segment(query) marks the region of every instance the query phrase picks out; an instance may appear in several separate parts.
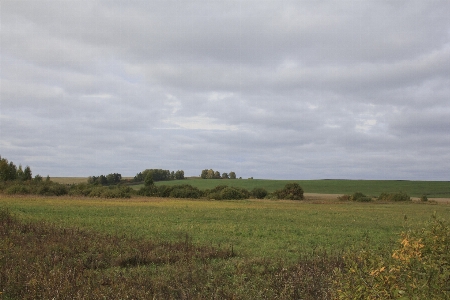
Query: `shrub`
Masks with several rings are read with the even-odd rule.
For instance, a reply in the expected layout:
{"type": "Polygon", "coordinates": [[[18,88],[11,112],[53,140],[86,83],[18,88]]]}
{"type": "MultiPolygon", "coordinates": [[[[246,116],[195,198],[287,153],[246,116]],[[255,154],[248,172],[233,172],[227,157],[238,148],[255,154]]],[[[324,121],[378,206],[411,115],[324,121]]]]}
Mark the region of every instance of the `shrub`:
{"type": "Polygon", "coordinates": [[[368,202],[372,201],[372,198],[367,196],[360,192],[355,192],[350,198],[350,200],[358,202],[368,202]]]}
{"type": "Polygon", "coordinates": [[[426,195],[422,195],[420,199],[420,201],[425,202],[429,201],[428,200],[428,197],[426,195]]]}
{"type": "Polygon", "coordinates": [[[403,192],[398,192],[400,193],[382,193],[378,198],[378,200],[383,201],[390,201],[394,202],[407,201],[411,201],[411,199],[407,194],[403,192]]]}
{"type": "Polygon", "coordinates": [[[224,200],[236,200],[247,199],[250,197],[250,193],[245,189],[240,188],[236,187],[230,187],[222,185],[221,186],[217,186],[211,190],[207,190],[205,193],[209,199],[224,200]]]}
{"type": "Polygon", "coordinates": [[[340,270],[335,268],[335,290],[339,299],[421,299],[450,299],[450,291],[449,287],[450,279],[450,228],[444,220],[438,220],[434,215],[432,220],[424,229],[402,233],[397,248],[393,250],[391,255],[384,255],[365,250],[354,252],[348,252],[344,257],[346,266],[340,270]]]}
{"type": "Polygon", "coordinates": [[[177,198],[188,198],[197,199],[201,197],[203,193],[197,188],[190,185],[176,185],[174,186],[173,186],[170,192],[170,197],[177,198]]]}
{"type": "Polygon", "coordinates": [[[263,188],[255,188],[251,191],[251,195],[256,198],[259,199],[264,199],[268,194],[267,190],[263,188]]]}
{"type": "Polygon", "coordinates": [[[5,193],[10,195],[17,194],[23,195],[30,194],[30,189],[28,185],[25,185],[20,183],[16,183],[6,188],[5,193]]]}
{"type": "Polygon", "coordinates": [[[287,183],[284,188],[280,190],[276,190],[273,194],[279,199],[299,200],[303,200],[304,198],[304,192],[300,185],[296,183],[287,183]]]}

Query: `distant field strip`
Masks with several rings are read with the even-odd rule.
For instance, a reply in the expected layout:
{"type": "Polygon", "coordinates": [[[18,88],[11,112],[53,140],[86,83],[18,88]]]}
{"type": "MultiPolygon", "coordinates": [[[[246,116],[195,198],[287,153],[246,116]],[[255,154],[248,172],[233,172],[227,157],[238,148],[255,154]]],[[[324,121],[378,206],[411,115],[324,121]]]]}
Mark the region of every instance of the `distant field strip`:
{"type": "MultiPolygon", "coordinates": [[[[292,182],[297,182],[304,189],[305,193],[338,194],[352,194],[356,192],[361,192],[369,196],[377,196],[384,192],[388,193],[393,192],[404,192],[413,197],[419,197],[426,194],[428,197],[445,198],[450,198],[450,181],[406,181],[384,180],[273,180],[255,179],[251,180],[247,179],[226,180],[216,179],[187,179],[185,180],[180,180],[157,182],[154,184],[161,185],[189,184],[202,189],[211,189],[219,185],[225,185],[245,188],[250,190],[256,187],[262,187],[271,192],[277,189],[283,188],[285,184],[292,182]]],[[[133,186],[137,189],[143,185],[133,186]]]]}
{"type": "Polygon", "coordinates": [[[232,247],[241,255],[252,257],[265,257],[295,260],[302,254],[309,253],[315,249],[337,250],[360,244],[363,240],[369,240],[374,247],[390,245],[397,241],[400,232],[410,228],[418,228],[428,221],[435,211],[441,218],[450,219],[450,205],[441,204],[397,203],[388,204],[370,203],[345,203],[334,201],[324,204],[317,204],[299,201],[271,201],[265,200],[235,201],[180,200],[175,199],[135,198],[128,200],[104,200],[88,198],[67,198],[0,197],[0,208],[6,208],[15,215],[26,220],[46,220],[62,226],[88,228],[111,234],[153,239],[175,241],[190,236],[194,243],[224,247],[232,247]]]}

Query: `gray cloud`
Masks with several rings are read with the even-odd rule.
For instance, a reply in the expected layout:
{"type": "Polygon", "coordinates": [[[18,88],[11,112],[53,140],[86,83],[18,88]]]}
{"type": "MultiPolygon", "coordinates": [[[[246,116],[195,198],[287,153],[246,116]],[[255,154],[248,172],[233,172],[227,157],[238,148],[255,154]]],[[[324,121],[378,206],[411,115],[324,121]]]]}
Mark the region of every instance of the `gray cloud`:
{"type": "Polygon", "coordinates": [[[85,176],[113,172],[131,176],[146,168],[183,169],[187,175],[197,175],[205,168],[217,169],[223,172],[236,171],[238,176],[266,178],[339,178],[426,179],[448,180],[450,95],[450,3],[446,1],[300,1],[225,1],[16,1],[4,0],[1,11],[1,28],[0,155],[17,163],[28,164],[36,174],[59,176],[85,176]]]}

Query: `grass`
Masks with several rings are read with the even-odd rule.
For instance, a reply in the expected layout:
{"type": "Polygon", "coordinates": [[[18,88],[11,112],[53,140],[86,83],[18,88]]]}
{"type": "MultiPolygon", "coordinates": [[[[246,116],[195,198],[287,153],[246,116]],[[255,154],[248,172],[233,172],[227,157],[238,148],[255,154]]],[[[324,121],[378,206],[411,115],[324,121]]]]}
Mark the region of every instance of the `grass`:
{"type": "MultiPolygon", "coordinates": [[[[348,279],[354,263],[360,262],[360,253],[383,253],[380,263],[391,257],[391,249],[399,244],[400,232],[422,227],[435,212],[440,219],[450,220],[450,205],[427,203],[360,203],[331,201],[319,203],[308,201],[270,201],[266,200],[224,201],[136,198],[125,200],[110,200],[68,197],[12,197],[0,196],[0,298],[5,299],[103,299],[122,298],[145,299],[335,299],[344,287],[335,286],[337,282],[350,283],[343,296],[361,290],[348,279]],[[346,258],[348,253],[356,253],[355,261],[346,258]]],[[[438,298],[447,297],[440,282],[435,288],[438,298]]],[[[372,280],[373,268],[370,264],[363,281],[372,280]]],[[[380,269],[379,262],[375,260],[375,267],[380,269]]],[[[407,277],[411,273],[399,274],[407,277]]]]}
{"type": "MultiPolygon", "coordinates": [[[[296,182],[304,189],[305,193],[340,194],[352,194],[356,192],[361,192],[369,196],[377,196],[383,193],[405,192],[412,197],[419,197],[426,194],[428,197],[445,198],[450,198],[450,181],[406,181],[384,180],[277,180],[255,179],[251,180],[245,179],[240,180],[200,179],[190,179],[159,182],[156,182],[157,185],[166,185],[189,184],[200,189],[211,189],[219,185],[226,185],[244,188],[250,190],[256,187],[260,187],[264,188],[270,192],[283,188],[285,184],[292,182],[296,182]]],[[[136,185],[132,187],[138,189],[144,185],[136,185]]]]}
{"type": "Polygon", "coordinates": [[[342,203],[335,201],[325,204],[319,204],[295,201],[222,201],[159,199],[134,198],[130,200],[104,200],[84,198],[34,198],[30,197],[18,198],[1,197],[0,207],[8,208],[13,214],[25,220],[44,220],[64,226],[73,226],[91,229],[109,234],[130,236],[155,240],[174,241],[186,235],[190,236],[195,244],[232,247],[241,254],[249,257],[272,258],[279,258],[293,261],[300,256],[318,249],[330,251],[343,248],[369,238],[377,246],[385,246],[395,242],[399,233],[407,226],[419,226],[436,211],[445,218],[450,218],[450,206],[444,205],[394,203],[390,204],[342,203]]]}
{"type": "Polygon", "coordinates": [[[342,257],[318,256],[299,260],[295,265],[287,266],[275,261],[234,258],[233,252],[212,247],[196,246],[187,239],[174,243],[140,240],[100,234],[90,231],[63,227],[41,222],[24,222],[12,216],[8,211],[0,210],[0,298],[5,299],[301,299],[329,299],[333,292],[332,270],[343,267],[342,257]]]}

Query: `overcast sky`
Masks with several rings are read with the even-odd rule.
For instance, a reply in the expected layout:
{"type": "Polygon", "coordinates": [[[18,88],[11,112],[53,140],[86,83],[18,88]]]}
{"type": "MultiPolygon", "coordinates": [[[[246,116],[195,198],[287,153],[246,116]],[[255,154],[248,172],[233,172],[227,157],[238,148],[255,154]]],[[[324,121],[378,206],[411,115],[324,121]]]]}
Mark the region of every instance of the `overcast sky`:
{"type": "Polygon", "coordinates": [[[1,42],[0,155],[16,164],[29,165],[34,174],[57,176],[84,176],[114,173],[131,176],[147,168],[182,169],[187,176],[200,174],[202,169],[210,168],[224,172],[236,171],[237,176],[279,179],[320,179],[324,178],[450,180],[450,1],[332,0],[308,1],[151,1],[42,1],[0,0],[1,42]]]}

